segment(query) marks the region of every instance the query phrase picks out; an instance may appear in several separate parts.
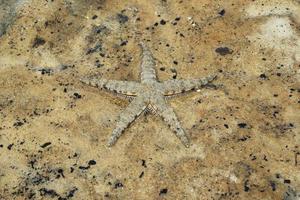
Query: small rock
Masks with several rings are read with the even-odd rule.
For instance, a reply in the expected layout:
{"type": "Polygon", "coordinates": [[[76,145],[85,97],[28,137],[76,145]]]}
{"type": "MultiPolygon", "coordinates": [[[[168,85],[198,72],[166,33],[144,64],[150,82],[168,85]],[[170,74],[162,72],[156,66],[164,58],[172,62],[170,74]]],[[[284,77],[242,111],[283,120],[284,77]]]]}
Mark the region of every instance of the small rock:
{"type": "Polygon", "coordinates": [[[164,189],[161,189],[159,194],[160,196],[163,195],[167,194],[168,190],[167,188],[162,188],[164,189]]]}
{"type": "Polygon", "coordinates": [[[238,126],[240,128],[246,128],[247,124],[245,123],[239,123],[238,126]]]}
{"type": "Polygon", "coordinates": [[[224,16],[225,12],[225,9],[222,9],[218,14],[222,16],[224,16]]]}
{"type": "Polygon", "coordinates": [[[232,54],[233,51],[227,47],[220,47],[216,49],[215,52],[222,56],[229,55],[227,54],[232,54]]]}
{"type": "Polygon", "coordinates": [[[94,160],[90,160],[88,163],[88,165],[96,165],[96,161],[94,160]]]}

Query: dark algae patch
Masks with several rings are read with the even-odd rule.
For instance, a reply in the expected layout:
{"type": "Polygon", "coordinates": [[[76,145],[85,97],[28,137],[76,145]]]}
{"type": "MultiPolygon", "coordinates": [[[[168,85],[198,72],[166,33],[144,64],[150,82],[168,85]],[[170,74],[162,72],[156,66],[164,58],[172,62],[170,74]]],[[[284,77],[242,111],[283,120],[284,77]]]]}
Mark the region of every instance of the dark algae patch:
{"type": "Polygon", "coordinates": [[[123,24],[127,22],[129,19],[129,17],[123,14],[119,13],[117,14],[117,18],[119,22],[119,23],[123,24]]]}
{"type": "Polygon", "coordinates": [[[40,191],[40,195],[43,196],[48,196],[52,198],[59,196],[55,190],[51,189],[42,188],[38,191],[40,191]]]}
{"type": "Polygon", "coordinates": [[[74,197],[75,193],[75,192],[79,189],[75,187],[69,191],[66,197],[68,199],[74,197]]]}
{"type": "Polygon", "coordinates": [[[13,124],[14,127],[18,127],[24,125],[24,122],[20,121],[18,121],[13,124]]]}
{"type": "Polygon", "coordinates": [[[45,44],[46,43],[45,39],[44,39],[41,37],[38,36],[34,39],[32,47],[35,48],[39,47],[40,46],[45,44]]]}
{"type": "Polygon", "coordinates": [[[248,183],[249,181],[250,180],[246,180],[244,183],[244,190],[245,192],[249,192],[250,188],[248,183]]]}

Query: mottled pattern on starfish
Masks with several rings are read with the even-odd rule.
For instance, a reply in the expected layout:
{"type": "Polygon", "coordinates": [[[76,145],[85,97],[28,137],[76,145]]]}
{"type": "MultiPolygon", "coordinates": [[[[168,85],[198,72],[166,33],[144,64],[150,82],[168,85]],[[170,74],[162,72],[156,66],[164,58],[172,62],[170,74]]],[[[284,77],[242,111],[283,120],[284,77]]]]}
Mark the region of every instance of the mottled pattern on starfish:
{"type": "Polygon", "coordinates": [[[151,52],[145,44],[140,44],[142,51],[141,73],[140,76],[141,82],[112,80],[93,78],[85,78],[81,79],[82,82],[101,89],[105,89],[117,93],[129,96],[133,99],[125,110],[121,113],[115,129],[114,129],[108,142],[108,146],[114,145],[124,131],[143,111],[148,110],[152,113],[161,116],[165,122],[187,148],[189,145],[189,139],[181,126],[172,108],[166,103],[166,97],[193,90],[199,89],[208,84],[217,77],[214,75],[199,79],[181,80],[169,80],[162,82],[158,82],[155,70],[155,61],[151,52]]]}

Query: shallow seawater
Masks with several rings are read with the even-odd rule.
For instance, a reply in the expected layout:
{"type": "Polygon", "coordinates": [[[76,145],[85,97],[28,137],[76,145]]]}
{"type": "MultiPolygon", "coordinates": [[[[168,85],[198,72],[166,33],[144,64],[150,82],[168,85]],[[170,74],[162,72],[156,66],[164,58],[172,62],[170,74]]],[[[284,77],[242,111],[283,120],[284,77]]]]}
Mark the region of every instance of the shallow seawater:
{"type": "Polygon", "coordinates": [[[300,2],[295,0],[262,0],[258,1],[236,0],[221,1],[215,0],[167,1],[67,0],[48,0],[0,1],[0,199],[273,199],[298,200],[300,196],[300,114],[300,2]],[[141,56],[140,42],[147,44],[155,57],[158,80],[201,78],[216,73],[217,78],[210,87],[167,99],[191,141],[191,148],[184,147],[160,117],[144,113],[128,127],[115,145],[109,148],[105,146],[118,120],[119,115],[129,103],[128,99],[82,84],[79,79],[88,76],[117,80],[139,81],[141,56]]]}

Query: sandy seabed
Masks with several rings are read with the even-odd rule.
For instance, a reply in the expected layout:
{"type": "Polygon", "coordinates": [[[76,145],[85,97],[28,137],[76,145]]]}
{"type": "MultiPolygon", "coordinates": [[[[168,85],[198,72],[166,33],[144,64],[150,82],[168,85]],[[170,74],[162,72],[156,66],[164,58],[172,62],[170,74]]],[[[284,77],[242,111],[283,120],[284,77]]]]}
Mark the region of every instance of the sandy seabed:
{"type": "Polygon", "coordinates": [[[159,0],[122,1],[112,0],[22,0],[0,1],[0,199],[173,199],[191,199],[296,200],[300,198],[300,0],[229,0],[225,1],[209,0],[159,0]],[[185,148],[158,116],[142,115],[126,130],[115,146],[108,148],[106,143],[118,120],[118,116],[129,102],[107,92],[82,84],[79,79],[86,76],[120,80],[139,80],[140,49],[138,43],[144,41],[152,51],[157,63],[158,80],[198,78],[217,73],[216,88],[205,88],[199,92],[189,93],[168,100],[192,142],[191,148],[185,148]]]}

